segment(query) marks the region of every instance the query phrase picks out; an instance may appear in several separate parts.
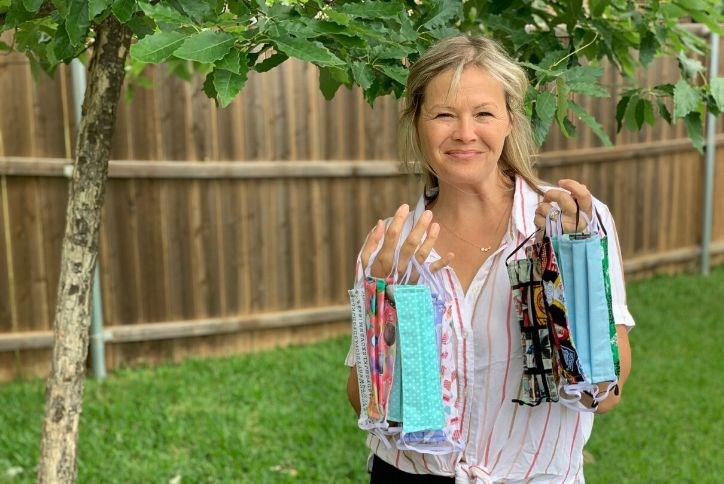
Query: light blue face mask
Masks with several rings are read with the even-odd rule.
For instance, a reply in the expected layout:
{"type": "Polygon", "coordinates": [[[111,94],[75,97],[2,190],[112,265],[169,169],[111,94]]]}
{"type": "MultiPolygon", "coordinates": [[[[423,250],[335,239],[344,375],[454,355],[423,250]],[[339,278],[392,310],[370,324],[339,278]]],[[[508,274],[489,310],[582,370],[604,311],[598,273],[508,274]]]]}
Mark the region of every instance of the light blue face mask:
{"type": "Polygon", "coordinates": [[[395,290],[395,302],[397,310],[402,372],[402,401],[403,433],[443,428],[445,422],[443,409],[438,346],[435,327],[435,319],[431,293],[429,287],[422,285],[398,285],[395,290]]]}
{"type": "Polygon", "coordinates": [[[596,383],[616,380],[609,331],[609,312],[604,282],[603,257],[600,236],[592,230],[588,233],[577,233],[560,235],[552,239],[562,276],[571,334],[586,378],[590,383],[596,383]]]}

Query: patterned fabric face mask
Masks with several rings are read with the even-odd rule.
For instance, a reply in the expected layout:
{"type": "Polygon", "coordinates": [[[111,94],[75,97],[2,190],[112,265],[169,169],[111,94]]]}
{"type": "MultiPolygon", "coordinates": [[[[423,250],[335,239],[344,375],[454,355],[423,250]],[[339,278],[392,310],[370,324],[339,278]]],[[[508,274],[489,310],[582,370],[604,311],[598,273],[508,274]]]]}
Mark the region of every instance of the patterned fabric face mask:
{"type": "MultiPolygon", "coordinates": [[[[601,239],[601,244],[603,256],[603,269],[604,283],[608,309],[609,321],[609,332],[611,349],[613,358],[614,372],[617,378],[620,376],[620,359],[618,345],[618,341],[615,322],[613,314],[611,286],[609,271],[608,242],[608,238],[606,234],[601,239]]],[[[603,224],[597,213],[599,225],[603,229],[603,224]]]]}
{"type": "MultiPolygon", "coordinates": [[[[521,343],[523,350],[523,372],[519,395],[513,402],[534,406],[539,404],[543,401],[554,402],[558,401],[558,385],[559,377],[556,353],[552,341],[552,333],[549,327],[544,295],[542,269],[540,258],[533,258],[533,251],[530,246],[526,251],[527,258],[507,262],[507,266],[515,309],[521,332],[521,343]]],[[[522,243],[509,257],[522,247],[522,243]]]]}
{"type": "Polygon", "coordinates": [[[570,334],[563,282],[550,237],[544,237],[541,243],[532,245],[529,250],[531,260],[539,260],[541,265],[546,311],[555,349],[557,353],[557,360],[561,377],[564,382],[564,390],[567,385],[580,383],[585,380],[579,358],[570,334]]]}
{"type": "Polygon", "coordinates": [[[396,337],[397,316],[394,304],[386,290],[391,285],[392,279],[387,279],[367,277],[364,284],[367,319],[367,337],[368,353],[371,382],[371,395],[368,407],[368,416],[376,422],[382,422],[386,419],[388,399],[392,385],[396,355],[396,337]]]}
{"type": "Polygon", "coordinates": [[[368,412],[372,391],[372,386],[369,359],[367,340],[367,322],[365,316],[365,291],[361,288],[354,288],[348,291],[349,295],[352,312],[352,335],[357,371],[357,377],[360,400],[360,415],[358,421],[358,426],[363,429],[369,430],[374,428],[378,425],[374,420],[369,417],[368,412]]]}

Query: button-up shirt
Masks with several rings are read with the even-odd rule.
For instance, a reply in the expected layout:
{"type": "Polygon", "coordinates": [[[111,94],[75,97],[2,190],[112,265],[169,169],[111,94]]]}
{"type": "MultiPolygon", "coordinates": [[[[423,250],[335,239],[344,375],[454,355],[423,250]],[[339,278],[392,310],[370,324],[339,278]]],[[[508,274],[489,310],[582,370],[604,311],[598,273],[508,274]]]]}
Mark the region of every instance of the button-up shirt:
{"type": "MultiPolygon", "coordinates": [[[[506,257],[535,230],[534,213],[542,197],[518,176],[515,181],[514,203],[508,228],[497,250],[482,265],[465,293],[451,267],[441,269],[448,298],[452,301],[457,368],[458,393],[462,435],[466,446],[462,452],[444,455],[434,455],[398,450],[394,445],[387,447],[373,434],[367,436],[367,446],[380,458],[406,472],[456,476],[456,483],[527,482],[583,482],[583,448],[591,432],[594,417],[592,413],[576,411],[559,403],[543,403],[534,407],[516,404],[512,400],[518,396],[523,370],[523,354],[520,329],[513,304],[511,289],[506,268],[506,257]]],[[[609,239],[609,265],[614,319],[618,325],[634,326],[634,321],[627,308],[621,257],[614,223],[609,210],[603,203],[594,198],[594,205],[609,239]]],[[[425,209],[425,197],[421,197],[415,209],[408,218],[400,242],[404,239],[425,209]]],[[[355,366],[354,353],[351,349],[345,362],[349,366],[355,366]]],[[[432,250],[428,263],[440,258],[432,250]]],[[[525,257],[524,249],[520,249],[513,257],[525,257]]],[[[358,278],[364,271],[358,270],[358,278]]]]}

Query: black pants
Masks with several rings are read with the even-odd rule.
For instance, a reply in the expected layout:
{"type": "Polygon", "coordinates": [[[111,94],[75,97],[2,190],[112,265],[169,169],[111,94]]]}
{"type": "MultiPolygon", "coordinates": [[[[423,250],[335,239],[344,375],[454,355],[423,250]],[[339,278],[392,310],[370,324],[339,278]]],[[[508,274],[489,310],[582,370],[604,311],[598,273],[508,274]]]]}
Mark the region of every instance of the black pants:
{"type": "Polygon", "coordinates": [[[438,476],[426,474],[413,474],[404,472],[389,464],[375,455],[373,461],[372,470],[370,480],[370,484],[415,484],[419,483],[432,484],[450,484],[454,483],[454,477],[438,476]]]}

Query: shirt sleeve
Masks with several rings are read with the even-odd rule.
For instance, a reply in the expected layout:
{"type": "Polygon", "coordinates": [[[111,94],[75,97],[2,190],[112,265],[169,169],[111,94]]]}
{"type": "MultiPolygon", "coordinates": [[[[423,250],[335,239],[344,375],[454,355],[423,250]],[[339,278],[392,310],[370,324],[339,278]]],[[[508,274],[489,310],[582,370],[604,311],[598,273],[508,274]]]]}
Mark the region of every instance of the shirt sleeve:
{"type": "Polygon", "coordinates": [[[609,273],[611,285],[612,309],[615,323],[625,325],[630,329],[635,325],[635,321],[628,309],[626,297],[626,290],[625,286],[623,265],[618,237],[614,221],[609,209],[605,204],[594,198],[594,206],[602,224],[608,240],[609,273]]]}

